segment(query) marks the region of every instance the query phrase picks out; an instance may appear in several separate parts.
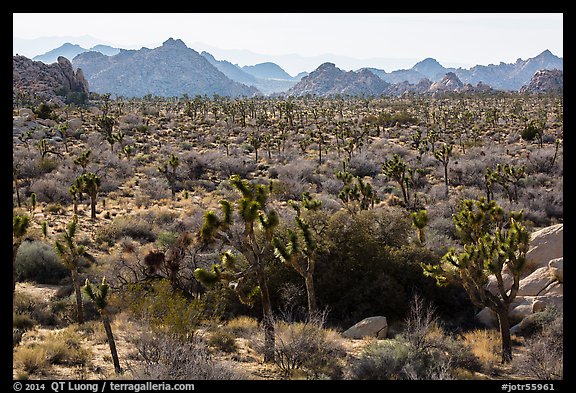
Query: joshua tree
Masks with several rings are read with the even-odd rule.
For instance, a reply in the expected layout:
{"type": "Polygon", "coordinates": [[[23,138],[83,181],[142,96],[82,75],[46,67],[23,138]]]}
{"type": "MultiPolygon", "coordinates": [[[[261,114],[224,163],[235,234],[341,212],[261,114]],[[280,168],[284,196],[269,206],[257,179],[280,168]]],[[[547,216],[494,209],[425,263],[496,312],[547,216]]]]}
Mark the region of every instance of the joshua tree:
{"type": "Polygon", "coordinates": [[[17,202],[17,206],[20,207],[21,207],[21,203],[19,190],[18,177],[18,171],[16,167],[14,165],[13,168],[13,180],[16,196],[17,202]]]}
{"type": "Polygon", "coordinates": [[[82,174],[86,173],[86,168],[89,162],[89,158],[91,154],[91,150],[89,149],[82,153],[75,159],[74,159],[73,163],[82,167],[82,174]]]}
{"type": "Polygon", "coordinates": [[[78,266],[79,258],[86,254],[84,246],[78,246],[74,239],[77,227],[77,216],[74,215],[62,237],[62,242],[57,240],[55,243],[55,249],[64,265],[71,271],[73,287],[75,291],[77,314],[77,320],[80,325],[84,323],[83,307],[81,290],[79,278],[78,266]]]}
{"type": "Polygon", "coordinates": [[[265,258],[272,250],[271,242],[274,228],[279,224],[279,218],[276,212],[268,209],[267,203],[270,190],[267,186],[254,184],[233,174],[230,178],[231,185],[240,193],[241,197],[236,203],[238,217],[243,229],[239,240],[235,240],[234,232],[231,227],[233,222],[233,206],[228,200],[220,200],[222,218],[213,211],[206,211],[203,224],[198,234],[198,238],[204,245],[219,239],[232,248],[221,254],[221,263],[212,265],[212,271],[205,269],[196,269],[194,273],[196,278],[205,285],[212,285],[219,281],[225,281],[235,289],[241,300],[260,294],[263,311],[263,325],[265,333],[264,361],[269,362],[274,361],[275,339],[272,310],[265,269],[265,258]],[[246,288],[243,284],[247,276],[252,273],[256,275],[258,286],[249,291],[248,296],[244,296],[242,292],[246,288]],[[241,255],[234,254],[233,249],[241,255]]]}
{"type": "Polygon", "coordinates": [[[370,183],[364,182],[362,178],[351,174],[350,172],[340,171],[336,173],[336,178],[340,180],[344,183],[342,188],[337,197],[344,202],[348,210],[352,213],[356,213],[360,210],[367,210],[372,207],[378,200],[378,198],[370,183]]]}
{"type": "Polygon", "coordinates": [[[171,190],[172,198],[174,201],[176,198],[176,187],[177,177],[176,170],[180,163],[179,158],[173,154],[170,157],[163,165],[158,167],[158,171],[164,175],[169,185],[171,190]]]}
{"type": "MultiPolygon", "coordinates": [[[[295,221],[299,234],[291,230],[286,231],[288,240],[286,244],[278,237],[273,237],[272,242],[274,249],[275,256],[285,264],[291,267],[304,279],[307,293],[308,307],[309,316],[311,321],[316,316],[317,312],[317,306],[313,280],[316,265],[317,243],[308,223],[300,216],[301,208],[292,201],[291,205],[295,208],[297,214],[295,221]]],[[[314,210],[320,207],[321,203],[319,200],[306,198],[307,203],[303,201],[302,206],[307,209],[309,208],[314,210]]]]}
{"type": "Polygon", "coordinates": [[[409,201],[408,191],[406,185],[406,176],[407,164],[398,154],[394,154],[392,159],[386,160],[383,165],[383,170],[384,174],[394,180],[399,184],[405,204],[408,205],[409,201]]]}
{"type": "Polygon", "coordinates": [[[30,217],[27,215],[15,215],[13,218],[13,292],[15,291],[16,281],[16,257],[20,246],[30,224],[30,217]]]}
{"type": "MultiPolygon", "coordinates": [[[[91,212],[91,219],[96,219],[96,205],[98,193],[101,182],[99,177],[95,174],[91,172],[88,172],[81,175],[74,181],[73,186],[75,186],[78,192],[84,193],[88,194],[90,198],[91,212]]],[[[74,190],[70,190],[71,193],[74,190]]]]}
{"type": "Polygon", "coordinates": [[[452,218],[463,246],[463,250],[459,252],[452,248],[444,255],[439,265],[423,265],[424,273],[436,278],[437,284],[444,285],[454,278],[462,284],[473,304],[480,308],[488,307],[496,313],[498,317],[502,342],[502,364],[512,361],[512,346],[510,333],[509,306],[516,296],[519,288],[520,275],[524,266],[529,245],[529,234],[523,223],[523,213],[510,212],[507,216],[502,208],[493,201],[488,203],[484,197],[479,200],[465,200],[459,213],[452,218]],[[505,266],[512,276],[512,283],[510,287],[504,281],[502,274],[505,266]],[[489,289],[487,285],[490,273],[496,277],[497,289],[489,289]]]}
{"type": "Polygon", "coordinates": [[[109,313],[107,310],[108,301],[107,297],[109,290],[109,286],[106,282],[105,276],[102,280],[101,284],[97,285],[90,283],[89,279],[86,279],[85,285],[81,288],[84,292],[95,304],[101,317],[106,333],[116,374],[120,374],[122,370],[121,369],[115,342],[111,327],[109,313]]]}
{"type": "Polygon", "coordinates": [[[441,162],[444,168],[445,191],[445,195],[448,196],[448,190],[449,192],[448,183],[448,166],[454,145],[450,144],[443,143],[440,149],[434,152],[434,157],[440,162],[441,162]]]}
{"type": "Polygon", "coordinates": [[[419,242],[423,245],[426,241],[424,229],[427,224],[429,219],[426,210],[419,210],[419,211],[411,213],[412,223],[416,227],[418,235],[419,242]]]}

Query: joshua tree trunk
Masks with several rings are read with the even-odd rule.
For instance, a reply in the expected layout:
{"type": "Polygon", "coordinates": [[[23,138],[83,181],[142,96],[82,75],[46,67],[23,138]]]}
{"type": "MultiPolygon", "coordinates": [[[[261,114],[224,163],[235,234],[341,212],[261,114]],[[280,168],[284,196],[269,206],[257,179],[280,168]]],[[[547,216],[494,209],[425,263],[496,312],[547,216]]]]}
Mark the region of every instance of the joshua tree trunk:
{"type": "Polygon", "coordinates": [[[317,312],[317,308],[315,296],[315,292],[313,278],[313,273],[308,272],[305,277],[305,284],[307,293],[308,303],[309,316],[311,320],[315,316],[317,312]]]}
{"type": "Polygon", "coordinates": [[[260,287],[262,305],[263,309],[263,324],[265,335],[264,362],[274,362],[275,335],[271,303],[264,271],[263,267],[259,266],[257,270],[258,283],[260,287]]]}
{"type": "Polygon", "coordinates": [[[501,363],[509,363],[512,359],[512,345],[510,331],[510,325],[508,313],[508,305],[501,305],[497,310],[502,343],[502,356],[501,363]]]}
{"type": "Polygon", "coordinates": [[[15,242],[17,243],[13,243],[13,294],[15,291],[16,283],[17,279],[16,268],[16,259],[18,250],[21,243],[19,242],[15,242]]]}
{"type": "Polygon", "coordinates": [[[81,290],[78,272],[77,267],[71,269],[72,279],[75,293],[77,309],[77,320],[78,324],[84,324],[83,306],[81,290]]]}
{"type": "Polygon", "coordinates": [[[105,311],[101,311],[101,316],[104,327],[106,332],[107,338],[111,353],[116,374],[120,374],[122,371],[120,365],[117,351],[114,338],[111,327],[110,321],[105,311]]]}
{"type": "Polygon", "coordinates": [[[91,213],[91,219],[96,219],[96,201],[97,197],[98,196],[94,195],[90,197],[91,213]]]}

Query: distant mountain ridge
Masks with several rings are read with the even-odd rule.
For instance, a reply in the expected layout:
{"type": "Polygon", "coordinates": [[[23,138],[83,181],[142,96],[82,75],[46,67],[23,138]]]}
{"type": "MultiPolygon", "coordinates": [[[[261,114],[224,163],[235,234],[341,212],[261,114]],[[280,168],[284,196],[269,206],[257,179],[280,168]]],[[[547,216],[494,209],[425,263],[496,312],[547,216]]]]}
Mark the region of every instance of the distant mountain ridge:
{"type": "Polygon", "coordinates": [[[480,82],[489,85],[498,90],[513,91],[518,91],[523,85],[527,84],[536,72],[543,69],[554,69],[563,70],[563,59],[552,54],[548,49],[536,56],[526,60],[518,59],[514,64],[501,63],[497,65],[477,65],[469,69],[457,68],[445,68],[433,58],[427,58],[417,63],[410,69],[398,70],[388,73],[383,70],[367,68],[372,72],[389,83],[398,83],[406,81],[410,83],[416,83],[425,78],[435,82],[441,80],[447,73],[452,72],[464,83],[475,85],[480,82]]]}
{"type": "Polygon", "coordinates": [[[163,97],[181,96],[185,94],[192,96],[196,95],[249,96],[260,94],[258,89],[233,81],[216,68],[204,57],[194,50],[187,47],[182,40],[170,38],[159,47],[154,49],[142,48],[138,50],[122,50],[115,56],[106,56],[97,52],[85,52],[78,55],[73,59],[73,66],[82,68],[85,76],[90,84],[92,91],[99,93],[109,93],[129,97],[140,97],[150,94],[163,97]]]}
{"type": "MultiPolygon", "coordinates": [[[[199,53],[185,45],[183,41],[170,38],[159,47],[152,49],[145,48],[128,50],[102,45],[94,45],[89,51],[78,45],[67,43],[42,55],[47,63],[56,55],[72,59],[73,67],[81,67],[92,91],[110,93],[127,96],[139,96],[150,94],[169,96],[188,94],[239,96],[293,94],[291,95],[312,94],[320,95],[343,94],[358,95],[377,94],[400,95],[405,93],[428,94],[440,94],[450,91],[472,92],[477,91],[489,92],[495,90],[518,91],[531,82],[533,76],[540,70],[563,70],[563,60],[547,50],[532,58],[525,60],[519,59],[514,63],[504,63],[474,66],[469,69],[444,67],[435,59],[430,57],[415,63],[412,68],[387,72],[383,69],[361,68],[356,71],[342,71],[332,62],[323,63],[310,74],[303,72],[293,77],[273,62],[264,62],[253,65],[240,66],[225,60],[218,60],[208,52],[199,53]]],[[[543,86],[555,83],[564,77],[555,75],[555,82],[538,82],[543,86]]]]}
{"type": "Polygon", "coordinates": [[[300,80],[300,78],[293,78],[280,67],[273,63],[262,63],[251,66],[247,66],[241,67],[225,60],[217,60],[209,53],[204,51],[200,54],[206,58],[209,62],[225,75],[232,80],[249,86],[253,86],[266,95],[286,91],[300,80]]]}
{"type": "Polygon", "coordinates": [[[37,55],[31,59],[35,61],[40,61],[46,64],[51,64],[57,61],[58,57],[64,57],[70,60],[79,54],[90,51],[95,51],[108,56],[112,56],[117,54],[120,52],[120,48],[116,48],[106,45],[98,44],[89,49],[86,49],[77,44],[65,43],[63,45],[47,52],[41,55],[37,55]]]}

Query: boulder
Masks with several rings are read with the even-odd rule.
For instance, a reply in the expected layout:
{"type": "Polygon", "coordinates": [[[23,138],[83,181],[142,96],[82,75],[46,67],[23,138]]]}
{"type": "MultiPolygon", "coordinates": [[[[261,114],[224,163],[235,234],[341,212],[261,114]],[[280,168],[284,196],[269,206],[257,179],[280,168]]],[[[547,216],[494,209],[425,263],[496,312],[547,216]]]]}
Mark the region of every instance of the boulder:
{"type": "Polygon", "coordinates": [[[563,284],[560,282],[553,282],[539,295],[558,295],[562,296],[563,294],[563,284]]]}
{"type": "Polygon", "coordinates": [[[563,224],[557,224],[552,226],[546,227],[535,232],[531,235],[530,244],[530,248],[526,255],[526,265],[525,270],[530,272],[536,270],[537,268],[547,266],[549,261],[563,256],[563,224]]]}
{"type": "Polygon", "coordinates": [[[540,294],[553,281],[548,266],[539,268],[534,271],[529,275],[521,280],[519,284],[518,296],[536,296],[540,294]]]}
{"type": "Polygon", "coordinates": [[[510,324],[516,324],[529,315],[533,314],[533,307],[535,300],[535,296],[517,296],[511,303],[509,308],[509,312],[510,324]]]}
{"type": "Polygon", "coordinates": [[[487,307],[486,307],[476,314],[475,319],[479,322],[485,326],[489,328],[498,328],[499,324],[498,321],[497,314],[489,308],[487,307]]]}
{"type": "Polygon", "coordinates": [[[361,339],[365,337],[372,337],[380,339],[386,338],[388,326],[386,317],[382,316],[376,316],[372,317],[368,317],[357,323],[341,334],[344,336],[342,337],[356,339],[361,339]]]}
{"type": "Polygon", "coordinates": [[[548,266],[550,270],[550,273],[553,277],[555,279],[561,283],[563,283],[563,257],[559,257],[561,258],[556,258],[551,260],[548,262],[548,266]]]}

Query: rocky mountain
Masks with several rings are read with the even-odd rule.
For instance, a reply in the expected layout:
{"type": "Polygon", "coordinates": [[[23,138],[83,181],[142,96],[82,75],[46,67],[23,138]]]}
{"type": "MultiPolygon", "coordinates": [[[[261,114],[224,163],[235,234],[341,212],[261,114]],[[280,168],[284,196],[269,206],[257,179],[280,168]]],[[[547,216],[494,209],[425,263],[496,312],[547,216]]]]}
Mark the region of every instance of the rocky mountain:
{"type": "Polygon", "coordinates": [[[69,60],[64,57],[58,57],[57,62],[50,64],[46,64],[42,62],[29,59],[23,56],[13,56],[13,99],[20,93],[39,101],[49,102],[59,105],[63,103],[57,94],[70,92],[89,93],[89,85],[81,69],[74,70],[72,65],[69,60]]]}
{"type": "Polygon", "coordinates": [[[536,72],[531,79],[528,84],[524,85],[520,90],[521,93],[535,94],[546,93],[556,93],[563,94],[563,71],[555,69],[556,70],[541,70],[536,72]]]}
{"type": "Polygon", "coordinates": [[[245,67],[241,67],[224,60],[217,60],[209,53],[204,51],[200,54],[220,71],[233,81],[257,88],[261,92],[266,95],[286,91],[298,82],[285,72],[282,68],[275,64],[271,63],[264,63],[253,66],[245,67]],[[287,79],[277,78],[279,77],[287,77],[287,79]]]}
{"type": "Polygon", "coordinates": [[[370,71],[385,81],[392,84],[399,83],[406,81],[412,84],[416,84],[423,79],[428,79],[434,82],[440,82],[448,72],[455,73],[462,83],[476,86],[481,82],[484,86],[488,85],[497,90],[517,91],[524,85],[528,83],[535,72],[544,69],[563,69],[563,59],[553,55],[550,51],[546,50],[535,57],[525,60],[519,59],[513,64],[501,63],[497,65],[478,65],[469,69],[457,68],[446,68],[434,59],[428,58],[417,63],[410,69],[397,70],[389,73],[383,70],[369,68],[370,71]]]}
{"type": "Polygon", "coordinates": [[[32,60],[39,61],[43,62],[47,64],[51,64],[57,61],[58,57],[64,57],[68,59],[72,59],[79,54],[90,51],[95,51],[103,54],[108,56],[112,56],[119,53],[120,49],[105,45],[96,45],[89,49],[86,49],[76,44],[66,43],[61,46],[45,53],[34,57],[33,56],[32,60]]]}
{"type": "Polygon", "coordinates": [[[443,78],[450,71],[444,67],[436,60],[432,58],[427,58],[419,62],[414,65],[411,70],[423,75],[427,78],[433,81],[436,81],[443,78]]]}
{"type": "Polygon", "coordinates": [[[324,63],[286,92],[287,96],[304,96],[308,94],[325,97],[334,96],[338,94],[343,95],[356,95],[377,96],[383,94],[390,85],[378,77],[367,69],[363,69],[357,72],[351,71],[346,72],[338,68],[332,63],[324,63]]]}
{"type": "Polygon", "coordinates": [[[115,56],[106,56],[97,52],[87,52],[80,54],[73,59],[73,64],[83,69],[92,91],[99,93],[107,93],[129,97],[141,97],[149,94],[166,97],[187,95],[192,96],[198,95],[245,96],[253,96],[261,93],[254,87],[250,87],[233,81],[215,67],[204,57],[194,50],[186,46],[182,40],[170,38],[159,47],[153,49],[143,48],[136,50],[122,50],[115,56]]]}
{"type": "Polygon", "coordinates": [[[250,66],[243,66],[242,68],[245,72],[258,78],[265,79],[290,80],[294,78],[284,71],[281,67],[274,63],[269,62],[265,62],[250,66]]]}
{"type": "Polygon", "coordinates": [[[563,59],[553,55],[550,51],[546,50],[535,57],[526,60],[518,59],[514,64],[507,64],[502,62],[498,65],[487,65],[489,66],[478,65],[467,70],[462,69],[458,69],[454,71],[461,80],[465,83],[475,84],[479,82],[487,83],[497,90],[519,91],[521,87],[529,82],[532,77],[537,71],[547,69],[549,70],[554,69],[563,70],[563,59]]]}

